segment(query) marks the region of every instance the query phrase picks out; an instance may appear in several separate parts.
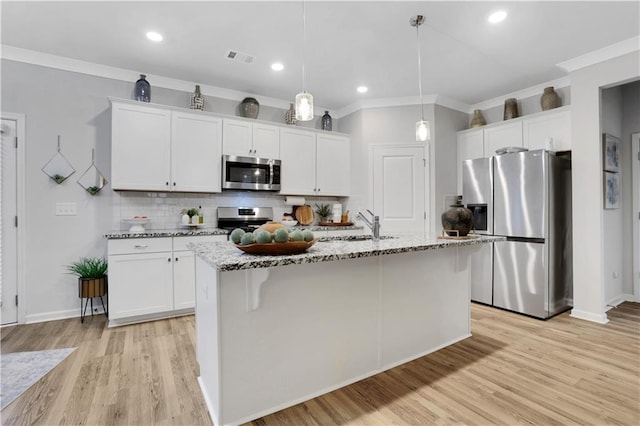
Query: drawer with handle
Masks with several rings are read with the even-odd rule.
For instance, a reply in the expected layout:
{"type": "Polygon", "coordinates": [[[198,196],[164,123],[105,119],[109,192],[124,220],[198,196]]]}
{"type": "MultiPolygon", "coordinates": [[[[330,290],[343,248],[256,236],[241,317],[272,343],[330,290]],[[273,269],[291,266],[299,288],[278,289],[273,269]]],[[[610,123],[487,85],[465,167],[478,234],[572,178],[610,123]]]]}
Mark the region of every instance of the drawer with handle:
{"type": "Polygon", "coordinates": [[[134,254],[139,253],[170,252],[172,251],[172,238],[168,237],[161,238],[142,238],[120,239],[111,239],[108,243],[108,255],[134,254]]]}

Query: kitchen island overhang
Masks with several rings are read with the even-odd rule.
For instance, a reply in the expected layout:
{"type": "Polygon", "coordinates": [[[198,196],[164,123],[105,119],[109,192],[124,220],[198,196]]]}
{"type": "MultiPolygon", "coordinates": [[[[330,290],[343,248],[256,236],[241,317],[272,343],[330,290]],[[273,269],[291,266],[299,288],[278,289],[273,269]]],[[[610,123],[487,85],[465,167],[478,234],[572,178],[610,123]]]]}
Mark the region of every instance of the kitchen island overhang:
{"type": "Polygon", "coordinates": [[[400,237],[378,241],[340,241],[318,242],[304,254],[289,256],[253,256],[241,252],[230,243],[195,244],[191,247],[196,253],[196,354],[200,369],[199,382],[214,423],[218,425],[242,423],[307,400],[433,352],[470,336],[470,293],[469,258],[480,245],[501,239],[487,236],[461,241],[400,237]]]}

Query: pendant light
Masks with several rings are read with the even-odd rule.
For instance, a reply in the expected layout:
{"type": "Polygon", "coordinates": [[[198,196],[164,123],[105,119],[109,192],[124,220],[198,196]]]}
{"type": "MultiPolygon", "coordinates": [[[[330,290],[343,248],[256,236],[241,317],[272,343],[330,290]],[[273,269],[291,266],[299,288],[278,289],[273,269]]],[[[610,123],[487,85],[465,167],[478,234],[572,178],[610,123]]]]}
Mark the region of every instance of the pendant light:
{"type": "Polygon", "coordinates": [[[295,96],[295,105],[296,119],[299,121],[308,121],[312,120],[314,116],[313,109],[313,96],[306,91],[305,61],[306,37],[306,10],[305,1],[303,0],[303,28],[302,73],[303,90],[295,96]]]}
{"type": "Polygon", "coordinates": [[[416,28],[418,53],[418,83],[420,100],[421,110],[421,119],[416,122],[416,141],[430,141],[430,122],[424,120],[424,107],[422,93],[422,86],[421,82],[422,78],[421,67],[421,52],[420,45],[419,28],[424,22],[424,15],[416,15],[410,19],[410,25],[416,28]]]}

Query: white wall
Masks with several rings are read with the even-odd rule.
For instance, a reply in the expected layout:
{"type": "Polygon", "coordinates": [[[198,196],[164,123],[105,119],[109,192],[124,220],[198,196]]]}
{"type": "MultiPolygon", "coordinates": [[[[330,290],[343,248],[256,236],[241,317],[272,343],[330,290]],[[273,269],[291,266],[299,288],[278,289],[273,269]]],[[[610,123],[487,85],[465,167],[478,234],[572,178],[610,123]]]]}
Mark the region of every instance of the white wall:
{"type": "Polygon", "coordinates": [[[437,161],[432,162],[435,182],[435,189],[433,203],[434,208],[432,216],[432,235],[439,234],[442,229],[441,215],[449,208],[449,204],[445,202],[445,196],[457,195],[457,132],[468,127],[469,121],[467,114],[437,105],[435,109],[434,132],[434,151],[431,155],[437,161]]]}
{"type": "Polygon", "coordinates": [[[573,221],[573,243],[574,259],[580,260],[574,263],[574,306],[571,315],[576,317],[604,323],[608,321],[606,315],[604,249],[604,225],[602,194],[601,134],[602,130],[600,102],[601,88],[614,86],[640,77],[640,52],[635,52],[574,71],[570,75],[571,80],[572,114],[572,141],[573,192],[572,196],[574,216],[573,221]]]}
{"type": "MultiPolygon", "coordinates": [[[[26,114],[26,185],[25,250],[25,309],[27,322],[31,322],[79,315],[79,302],[76,277],[66,273],[65,265],[81,257],[106,255],[106,241],[103,234],[123,228],[121,219],[135,212],[157,218],[150,223],[156,228],[166,227],[177,221],[177,213],[184,207],[201,205],[210,218],[218,205],[262,204],[275,207],[275,214],[279,217],[285,210],[284,197],[273,195],[248,195],[244,193],[227,193],[223,195],[163,194],[131,192],[121,193],[113,191],[109,185],[96,196],[91,196],[76,182],[91,163],[91,150],[95,149],[95,164],[110,182],[111,122],[108,96],[131,99],[137,74],[132,72],[131,82],[120,81],[1,59],[1,103],[3,112],[26,114]],[[75,174],[58,186],[40,170],[56,152],[57,135],[61,135],[61,151],[76,170],[75,174]],[[56,202],[77,202],[77,216],[55,216],[56,202]]],[[[190,93],[154,87],[151,80],[151,102],[187,108],[190,93]]],[[[205,110],[224,114],[237,115],[239,102],[206,96],[205,110]]],[[[284,123],[285,110],[261,106],[259,119],[284,123]]],[[[305,123],[306,127],[319,128],[319,116],[313,121],[305,123]]],[[[310,199],[311,203],[332,199],[310,199]]],[[[334,126],[339,126],[339,120],[334,120],[334,126]]]]}
{"type": "MultiPolygon", "coordinates": [[[[352,148],[351,154],[352,172],[352,195],[349,200],[349,208],[354,212],[359,209],[372,207],[372,171],[370,167],[371,145],[415,144],[415,122],[420,118],[420,110],[418,105],[373,108],[357,111],[340,119],[340,131],[351,134],[352,148]]],[[[457,155],[456,132],[465,128],[467,124],[467,114],[434,104],[427,104],[425,108],[425,119],[432,123],[432,139],[429,145],[430,166],[429,171],[429,192],[428,211],[430,220],[428,232],[433,236],[441,230],[440,216],[445,209],[444,196],[456,193],[456,161],[457,155]]]]}
{"type": "MultiPolygon", "coordinates": [[[[603,272],[605,295],[605,301],[607,305],[615,304],[618,298],[623,294],[623,264],[622,241],[623,230],[622,213],[628,206],[621,199],[621,207],[617,209],[603,209],[603,272]]],[[[622,124],[622,92],[620,86],[602,90],[601,103],[601,110],[602,132],[621,138],[622,124]]],[[[631,171],[621,166],[620,175],[623,176],[631,171]]],[[[621,158],[625,157],[621,153],[621,158]]]]}
{"type": "Polygon", "coordinates": [[[632,189],[638,186],[640,182],[632,182],[632,163],[634,159],[632,152],[631,134],[640,132],[640,80],[621,87],[622,93],[622,166],[625,171],[622,176],[622,202],[624,206],[622,210],[623,235],[622,247],[623,269],[623,278],[622,295],[625,299],[640,301],[637,294],[631,297],[634,293],[633,286],[633,222],[638,221],[637,212],[634,211],[632,189]]]}

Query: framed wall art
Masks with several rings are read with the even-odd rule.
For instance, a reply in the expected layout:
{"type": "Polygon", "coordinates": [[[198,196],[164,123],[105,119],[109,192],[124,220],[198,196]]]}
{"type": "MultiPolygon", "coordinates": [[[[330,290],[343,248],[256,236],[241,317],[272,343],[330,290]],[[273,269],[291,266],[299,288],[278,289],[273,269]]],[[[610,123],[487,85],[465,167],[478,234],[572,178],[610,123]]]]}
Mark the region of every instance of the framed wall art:
{"type": "Polygon", "coordinates": [[[616,209],[620,207],[620,174],[604,171],[604,209],[616,209]]]}
{"type": "Polygon", "coordinates": [[[620,172],[620,139],[607,133],[603,133],[603,167],[604,171],[613,172],[620,172]]]}

